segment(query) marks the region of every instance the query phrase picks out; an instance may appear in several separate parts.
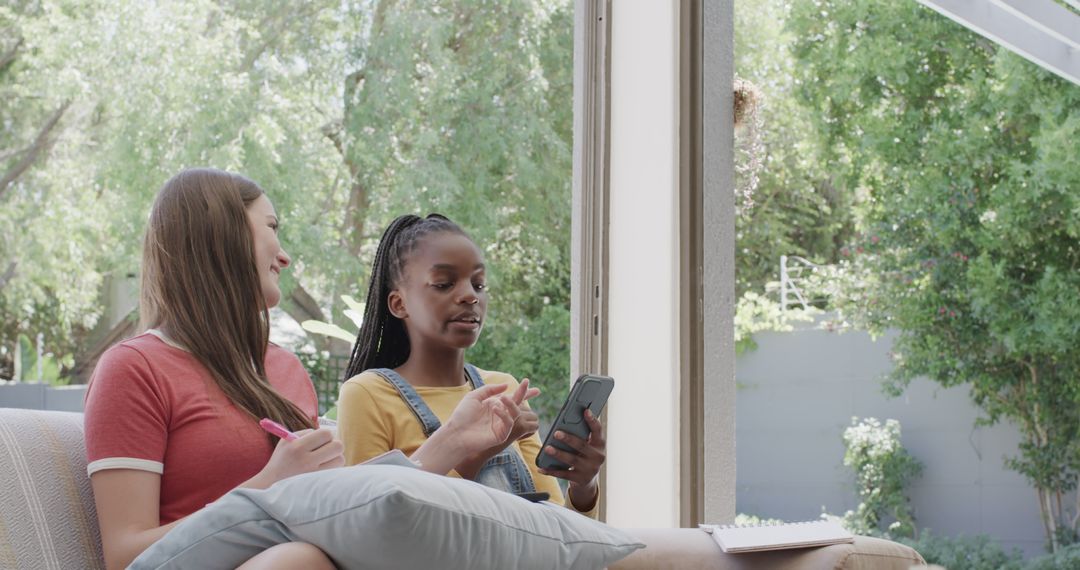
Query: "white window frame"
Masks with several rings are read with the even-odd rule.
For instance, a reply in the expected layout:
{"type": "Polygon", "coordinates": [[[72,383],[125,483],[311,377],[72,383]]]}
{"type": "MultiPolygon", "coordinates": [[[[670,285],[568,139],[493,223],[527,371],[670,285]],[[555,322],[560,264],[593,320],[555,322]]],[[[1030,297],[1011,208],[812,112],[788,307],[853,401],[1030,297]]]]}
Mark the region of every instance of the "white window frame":
{"type": "MultiPolygon", "coordinates": [[[[678,442],[676,521],[680,526],[732,520],[735,513],[734,263],[733,132],[733,0],[679,0],[676,32],[678,135],[673,154],[679,173],[668,190],[677,204],[671,225],[677,232],[672,260],[657,260],[660,265],[673,261],[678,273],[673,303],[677,308],[676,326],[657,340],[678,345],[676,357],[677,425],[665,426],[678,442]]],[[[609,287],[611,187],[611,69],[612,51],[611,34],[612,6],[610,0],[577,0],[575,6],[574,147],[571,330],[571,376],[586,372],[605,374],[609,371],[609,287]]],[[[634,3],[621,3],[619,10],[635,10],[634,3]]],[[[605,517],[606,498],[601,499],[601,516],[605,517]]],[[[608,433],[609,440],[621,434],[608,433]]]]}

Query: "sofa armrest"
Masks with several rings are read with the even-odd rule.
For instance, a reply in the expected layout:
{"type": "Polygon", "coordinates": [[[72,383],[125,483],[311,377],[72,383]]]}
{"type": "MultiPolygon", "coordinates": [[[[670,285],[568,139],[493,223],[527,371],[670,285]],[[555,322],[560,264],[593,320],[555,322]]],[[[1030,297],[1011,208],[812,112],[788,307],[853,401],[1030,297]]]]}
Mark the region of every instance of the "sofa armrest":
{"type": "Polygon", "coordinates": [[[729,570],[768,569],[773,570],[808,569],[883,570],[908,570],[913,566],[925,564],[921,556],[911,548],[891,541],[858,536],[853,544],[838,544],[820,548],[787,550],[744,554],[724,554],[709,534],[697,529],[626,529],[628,533],[646,544],[646,548],[637,551],[610,567],[611,570],[678,569],[729,570]]]}
{"type": "Polygon", "coordinates": [[[0,408],[0,539],[0,568],[61,568],[102,569],[104,565],[93,495],[88,477],[82,413],[0,408]]]}

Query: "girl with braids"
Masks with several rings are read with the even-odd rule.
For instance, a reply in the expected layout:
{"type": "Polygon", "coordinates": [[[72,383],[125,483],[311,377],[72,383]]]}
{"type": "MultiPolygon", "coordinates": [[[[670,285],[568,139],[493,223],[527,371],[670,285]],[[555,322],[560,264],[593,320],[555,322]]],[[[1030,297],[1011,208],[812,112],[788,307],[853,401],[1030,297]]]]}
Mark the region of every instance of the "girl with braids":
{"type": "Polygon", "coordinates": [[[598,495],[597,474],[606,454],[601,424],[590,415],[585,416],[593,433],[587,441],[559,431],[556,436],[578,452],[571,454],[549,447],[543,450],[571,468],[566,471],[538,470],[534,461],[540,450],[538,419],[525,401],[540,392],[529,388],[527,378],[519,384],[508,374],[480,370],[465,362],[464,352],[478,341],[488,304],[483,253],[461,228],[441,215],[433,214],[424,219],[410,214],[396,218],[383,233],[372,267],[365,312],[338,401],[338,426],[345,448],[346,464],[357,464],[396,447],[407,454],[424,444],[467,395],[483,386],[507,385],[521,411],[508,439],[465,458],[450,474],[512,492],[547,492],[555,503],[566,504],[555,476],[568,480],[569,507],[594,515],[598,495]]]}
{"type": "MultiPolygon", "coordinates": [[[[108,569],[123,568],[185,518],[237,487],[264,488],[293,475],[343,466],[342,446],[327,429],[316,429],[317,399],[310,379],[295,355],[269,342],[268,310],[280,301],[279,275],[291,262],[277,239],[278,219],[270,200],[254,182],[235,174],[209,169],[190,169],[171,178],[158,193],[150,215],[144,243],[140,313],[147,332],[112,347],[100,358],[90,383],[84,411],[88,466],[108,569]],[[259,428],[259,419],[268,417],[297,433],[299,439],[277,441],[259,428]]],[[[519,410],[507,396],[494,396],[505,388],[495,386],[469,399],[439,433],[412,455],[426,470],[444,474],[468,455],[506,440],[519,410]]],[[[275,545],[248,560],[241,568],[334,568],[320,548],[302,542],[275,545]]]]}

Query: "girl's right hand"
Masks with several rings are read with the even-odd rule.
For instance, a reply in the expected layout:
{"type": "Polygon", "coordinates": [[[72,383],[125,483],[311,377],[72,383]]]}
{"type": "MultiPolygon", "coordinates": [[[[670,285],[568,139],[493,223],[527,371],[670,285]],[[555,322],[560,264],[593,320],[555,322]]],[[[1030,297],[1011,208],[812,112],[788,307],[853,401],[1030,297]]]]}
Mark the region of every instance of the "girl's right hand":
{"type": "MultiPolygon", "coordinates": [[[[465,461],[471,456],[491,447],[506,443],[520,414],[519,403],[504,393],[508,384],[487,384],[468,393],[457,406],[448,420],[438,429],[412,454],[411,459],[419,464],[423,470],[434,473],[445,474],[465,461]]],[[[461,474],[467,478],[473,475],[461,474]]]]}
{"type": "Polygon", "coordinates": [[[305,473],[344,466],[343,444],[335,438],[332,431],[325,429],[296,431],[298,438],[292,441],[280,440],[266,465],[253,480],[257,486],[265,488],[283,479],[305,473]]]}
{"type": "Polygon", "coordinates": [[[526,401],[540,394],[540,389],[530,387],[530,380],[526,378],[521,381],[511,398],[519,409],[519,414],[505,443],[508,444],[530,436],[539,429],[539,416],[528,405],[526,401]]]}
{"type": "Polygon", "coordinates": [[[464,397],[445,424],[446,432],[453,435],[463,454],[467,455],[506,442],[520,413],[517,402],[503,393],[508,386],[504,384],[487,384],[480,388],[472,391],[464,397]]]}

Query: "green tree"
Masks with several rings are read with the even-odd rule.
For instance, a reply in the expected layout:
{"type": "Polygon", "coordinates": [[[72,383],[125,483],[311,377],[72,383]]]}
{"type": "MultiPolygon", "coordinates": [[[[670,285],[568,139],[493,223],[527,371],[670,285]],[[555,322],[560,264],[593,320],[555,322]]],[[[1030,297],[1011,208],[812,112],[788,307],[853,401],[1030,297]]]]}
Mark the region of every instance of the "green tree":
{"type": "Polygon", "coordinates": [[[279,4],[262,0],[159,2],[89,0],[0,6],[0,233],[0,351],[0,376],[11,370],[16,337],[44,334],[48,353],[64,356],[80,350],[101,312],[99,292],[107,274],[136,272],[144,220],[154,193],[164,180],[185,166],[209,165],[245,173],[269,191],[284,222],[281,237],[296,263],[283,277],[283,309],[297,320],[338,318],[330,306],[342,293],[360,297],[377,237],[386,223],[400,213],[441,211],[465,226],[486,251],[491,268],[494,296],[488,333],[473,355],[478,364],[533,378],[556,401],[568,385],[569,235],[573,9],[567,1],[517,0],[513,2],[368,0],[279,4]]]}
{"type": "Polygon", "coordinates": [[[984,424],[1009,419],[1024,435],[1018,453],[1006,462],[1035,486],[1051,550],[1076,537],[1077,505],[1063,505],[1064,494],[1076,488],[1080,454],[1080,354],[1074,349],[1080,341],[1080,215],[1080,170],[1080,89],[919,5],[871,0],[819,0],[794,4],[790,26],[795,35],[796,77],[805,106],[818,111],[817,124],[827,143],[829,164],[846,186],[863,194],[860,210],[862,236],[850,247],[847,267],[857,270],[846,302],[874,329],[899,329],[891,388],[898,393],[913,379],[923,375],[945,386],[965,385],[985,414],[984,424]]]}
{"type": "MultiPolygon", "coordinates": [[[[0,236],[2,342],[6,348],[18,334],[44,333],[52,353],[67,354],[85,347],[86,335],[101,313],[99,289],[106,273],[135,271],[144,219],[154,192],[166,178],[184,166],[206,164],[246,172],[268,189],[291,224],[284,229],[287,242],[307,246],[321,242],[327,229],[320,224],[319,198],[330,193],[339,164],[320,131],[319,101],[330,101],[330,72],[318,65],[342,60],[320,57],[321,39],[342,24],[327,15],[338,3],[306,3],[279,9],[268,3],[164,2],[93,2],[27,3],[15,8],[0,8],[0,27],[9,32],[0,69],[1,150],[4,186],[0,193],[0,236]]],[[[10,354],[0,354],[0,361],[10,367],[10,354]]]]}
{"type": "Polygon", "coordinates": [[[797,97],[796,62],[789,48],[796,37],[783,27],[790,9],[786,0],[769,0],[762,2],[739,1],[735,6],[735,69],[740,76],[755,85],[760,96],[759,123],[750,125],[736,137],[737,187],[750,188],[752,175],[758,180],[748,203],[741,205],[736,218],[736,291],[741,298],[748,292],[762,293],[767,283],[778,280],[780,255],[798,255],[819,264],[831,263],[839,259],[839,250],[853,232],[851,193],[837,181],[837,173],[828,167],[817,133],[816,111],[801,105],[797,97]],[[760,145],[752,144],[756,136],[760,145]]]}
{"type": "Polygon", "coordinates": [[[350,70],[345,76],[340,119],[323,127],[350,173],[345,207],[335,213],[343,222],[343,248],[359,258],[369,259],[382,228],[400,213],[441,211],[468,230],[486,253],[493,291],[486,336],[470,356],[478,365],[530,377],[546,393],[538,402],[541,408],[553,408],[568,386],[570,188],[571,176],[572,9],[569,4],[518,0],[491,4],[471,1],[377,2],[356,13],[371,32],[352,38],[350,70]]]}

